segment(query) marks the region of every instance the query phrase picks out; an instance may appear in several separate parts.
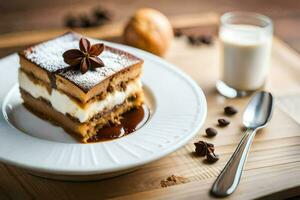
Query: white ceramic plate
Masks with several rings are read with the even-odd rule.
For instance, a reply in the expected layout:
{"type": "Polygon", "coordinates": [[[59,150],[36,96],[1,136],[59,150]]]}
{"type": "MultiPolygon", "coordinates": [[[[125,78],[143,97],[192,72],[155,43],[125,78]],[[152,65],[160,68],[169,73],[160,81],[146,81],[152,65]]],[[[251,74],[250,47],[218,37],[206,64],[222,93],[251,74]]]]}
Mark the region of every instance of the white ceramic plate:
{"type": "Polygon", "coordinates": [[[206,117],[207,108],[205,96],[199,86],[179,69],[158,57],[140,50],[123,45],[105,42],[109,45],[128,51],[145,60],[142,80],[147,97],[152,107],[152,115],[148,122],[141,128],[128,136],[105,142],[86,144],[80,144],[67,134],[60,128],[40,119],[29,112],[23,107],[17,84],[17,70],[19,66],[19,60],[17,55],[12,55],[0,60],[1,73],[0,78],[0,103],[3,113],[0,117],[0,136],[1,140],[0,151],[0,160],[5,163],[11,164],[25,169],[35,174],[46,177],[71,180],[84,180],[97,179],[116,175],[130,171],[150,162],[165,156],[181,147],[194,137],[203,124],[206,117]]]}

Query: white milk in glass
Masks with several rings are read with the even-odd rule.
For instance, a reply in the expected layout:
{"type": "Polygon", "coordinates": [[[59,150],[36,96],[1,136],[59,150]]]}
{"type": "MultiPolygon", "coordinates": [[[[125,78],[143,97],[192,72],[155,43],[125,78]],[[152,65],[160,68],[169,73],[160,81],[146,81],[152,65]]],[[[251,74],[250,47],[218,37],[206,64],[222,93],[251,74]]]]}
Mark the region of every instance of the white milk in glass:
{"type": "Polygon", "coordinates": [[[272,39],[272,35],[266,33],[262,27],[252,25],[234,24],[229,24],[231,25],[221,27],[220,30],[219,35],[221,43],[222,63],[223,76],[222,79],[227,85],[233,88],[240,90],[255,90],[263,86],[269,69],[272,39]]]}

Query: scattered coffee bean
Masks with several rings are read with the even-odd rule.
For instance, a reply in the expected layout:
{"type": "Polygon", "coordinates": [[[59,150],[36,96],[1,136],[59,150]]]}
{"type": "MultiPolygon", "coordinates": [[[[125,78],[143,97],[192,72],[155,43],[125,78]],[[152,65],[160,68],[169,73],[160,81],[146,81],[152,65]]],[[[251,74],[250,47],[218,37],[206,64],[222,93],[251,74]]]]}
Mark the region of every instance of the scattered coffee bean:
{"type": "Polygon", "coordinates": [[[212,35],[200,33],[199,32],[195,32],[189,33],[189,30],[185,31],[182,29],[175,29],[174,27],[173,32],[174,30],[174,36],[177,37],[185,36],[190,44],[194,46],[200,46],[198,45],[204,44],[209,45],[213,43],[213,39],[212,35]]]}
{"type": "Polygon", "coordinates": [[[214,146],[213,144],[202,141],[198,141],[200,142],[194,143],[194,144],[196,148],[195,149],[196,154],[200,156],[206,156],[210,148],[211,151],[214,151],[214,146]]]}
{"type": "Polygon", "coordinates": [[[97,8],[93,11],[93,15],[99,20],[104,20],[102,21],[109,20],[112,18],[111,13],[110,11],[109,13],[109,11],[102,8],[97,8]]]}
{"type": "Polygon", "coordinates": [[[175,29],[174,32],[175,37],[181,37],[183,34],[181,30],[177,29],[175,29]]]}
{"type": "Polygon", "coordinates": [[[72,28],[82,27],[85,28],[91,27],[100,26],[106,23],[110,20],[111,20],[112,16],[110,12],[104,9],[99,7],[92,12],[87,15],[85,14],[80,15],[82,16],[77,17],[71,16],[67,16],[65,19],[65,26],[72,28]]]}
{"type": "Polygon", "coordinates": [[[203,44],[210,45],[212,42],[212,37],[208,35],[188,35],[188,40],[191,45],[199,46],[199,45],[203,44]]]}
{"type": "Polygon", "coordinates": [[[201,44],[201,40],[199,40],[199,38],[195,36],[191,35],[189,37],[188,35],[188,40],[191,45],[199,46],[201,44]]]}
{"type": "Polygon", "coordinates": [[[209,137],[213,137],[217,135],[217,130],[213,128],[207,128],[206,131],[205,130],[207,136],[209,137]]]}
{"type": "Polygon", "coordinates": [[[90,27],[94,26],[94,25],[91,19],[86,15],[81,15],[79,19],[80,19],[81,25],[81,27],[87,28],[90,27]]]}
{"type": "Polygon", "coordinates": [[[213,163],[219,160],[219,156],[214,153],[213,151],[209,151],[209,152],[206,156],[206,161],[210,163],[213,163]]]}
{"type": "Polygon", "coordinates": [[[228,120],[224,119],[218,119],[218,123],[220,127],[224,127],[230,124],[230,122],[228,120]]]}
{"type": "Polygon", "coordinates": [[[234,115],[239,111],[235,108],[231,106],[228,106],[224,108],[224,113],[229,116],[234,115]]]}
{"type": "Polygon", "coordinates": [[[81,25],[78,23],[78,19],[77,21],[76,18],[72,16],[67,16],[65,19],[65,26],[70,27],[78,27],[81,25]]]}
{"type": "Polygon", "coordinates": [[[202,43],[205,44],[210,45],[212,42],[212,37],[209,35],[204,35],[200,37],[202,43]]]}

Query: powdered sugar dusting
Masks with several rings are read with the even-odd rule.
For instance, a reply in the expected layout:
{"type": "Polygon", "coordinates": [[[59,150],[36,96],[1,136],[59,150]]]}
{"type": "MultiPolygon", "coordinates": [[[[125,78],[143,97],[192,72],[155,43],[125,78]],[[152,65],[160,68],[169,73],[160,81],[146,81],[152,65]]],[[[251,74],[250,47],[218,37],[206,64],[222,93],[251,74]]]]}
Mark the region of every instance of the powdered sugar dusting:
{"type": "MultiPolygon", "coordinates": [[[[78,86],[85,91],[89,90],[102,81],[106,78],[113,75],[118,72],[134,64],[141,62],[140,59],[130,54],[120,50],[110,47],[105,46],[104,50],[99,56],[103,62],[105,66],[101,68],[97,68],[94,70],[90,70],[83,75],[79,70],[74,70],[62,71],[58,74],[72,82],[78,86]]],[[[40,44],[23,51],[24,56],[30,61],[36,64],[47,71],[51,73],[55,72],[58,70],[63,69],[69,66],[69,65],[65,63],[62,56],[65,51],[71,49],[79,49],[79,43],[80,35],[69,33],[49,41],[40,44]]],[[[98,40],[90,39],[92,44],[100,42],[98,40]]]]}
{"type": "Polygon", "coordinates": [[[68,66],[64,61],[62,56],[65,51],[71,49],[78,48],[78,38],[74,37],[76,36],[72,34],[66,34],[62,36],[46,42],[39,44],[24,51],[24,54],[27,59],[32,62],[49,72],[54,72],[57,70],[64,68],[68,66]]]}
{"type": "Polygon", "coordinates": [[[130,59],[128,59],[128,55],[124,54],[117,54],[110,51],[106,49],[103,53],[99,56],[103,62],[105,66],[101,68],[97,68],[94,70],[90,70],[83,74],[78,70],[71,70],[64,72],[59,73],[59,75],[61,75],[82,88],[82,89],[87,90],[91,89],[93,87],[108,77],[111,76],[116,73],[133,64],[137,63],[138,60],[130,59]]]}

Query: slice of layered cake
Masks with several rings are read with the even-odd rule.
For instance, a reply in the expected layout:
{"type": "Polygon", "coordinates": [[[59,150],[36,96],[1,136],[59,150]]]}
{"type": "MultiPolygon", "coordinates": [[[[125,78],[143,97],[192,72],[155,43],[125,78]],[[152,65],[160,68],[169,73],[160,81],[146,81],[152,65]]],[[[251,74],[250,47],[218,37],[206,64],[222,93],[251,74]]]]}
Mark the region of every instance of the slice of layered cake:
{"type": "Polygon", "coordinates": [[[68,33],[59,37],[26,49],[19,53],[20,57],[19,82],[20,91],[26,107],[35,114],[56,124],[64,128],[67,132],[75,135],[83,142],[87,142],[89,138],[95,136],[100,129],[110,124],[115,124],[120,122],[120,116],[124,113],[143,104],[143,94],[142,85],[140,80],[143,61],[135,56],[121,50],[111,47],[105,45],[96,40],[87,40],[80,35],[75,33],[68,33]]]}

